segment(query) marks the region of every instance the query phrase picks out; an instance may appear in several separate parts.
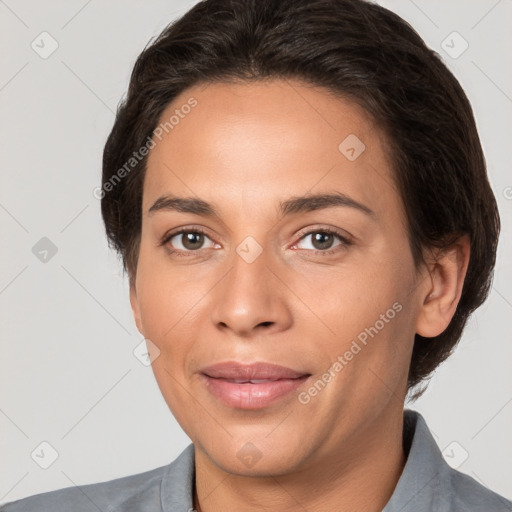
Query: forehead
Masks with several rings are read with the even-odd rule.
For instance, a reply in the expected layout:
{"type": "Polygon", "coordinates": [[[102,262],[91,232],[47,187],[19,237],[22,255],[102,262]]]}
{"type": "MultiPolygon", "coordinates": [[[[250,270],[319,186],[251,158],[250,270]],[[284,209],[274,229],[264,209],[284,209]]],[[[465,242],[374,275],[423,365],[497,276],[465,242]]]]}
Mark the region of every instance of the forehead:
{"type": "Polygon", "coordinates": [[[272,80],[264,82],[222,83],[199,84],[184,91],[164,111],[160,120],[158,137],[153,137],[155,144],[149,155],[144,190],[144,212],[156,198],[166,192],[179,195],[198,196],[213,203],[261,207],[286,196],[335,190],[351,195],[358,201],[372,204],[372,210],[389,200],[396,202],[397,196],[387,155],[383,135],[363,108],[353,102],[336,96],[324,89],[291,80],[272,80]]]}

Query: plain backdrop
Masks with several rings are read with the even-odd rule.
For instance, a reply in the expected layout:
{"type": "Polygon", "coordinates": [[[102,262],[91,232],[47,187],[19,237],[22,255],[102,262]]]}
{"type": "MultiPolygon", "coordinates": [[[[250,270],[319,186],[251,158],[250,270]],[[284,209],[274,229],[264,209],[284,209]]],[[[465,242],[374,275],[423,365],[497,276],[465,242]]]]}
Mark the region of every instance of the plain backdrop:
{"type": "MultiPolygon", "coordinates": [[[[58,0],[44,1],[0,0],[0,109],[1,170],[0,209],[1,240],[0,285],[1,354],[0,441],[0,503],[67,486],[98,482],[144,471],[170,463],[190,442],[169,411],[154,380],[151,368],[142,364],[132,352],[143,341],[133,322],[128,299],[128,288],[116,255],[108,249],[100,214],[100,204],[92,192],[100,184],[102,147],[113,123],[116,106],[126,90],[134,61],[149,40],[171,21],[194,5],[195,1],[58,0]]],[[[425,396],[408,406],[423,413],[445,457],[456,467],[511,500],[512,496],[512,398],[511,345],[512,289],[511,283],[512,177],[510,172],[512,109],[511,47],[512,5],[511,0],[381,0],[381,4],[405,18],[440,55],[461,82],[473,106],[503,224],[494,285],[488,301],[473,316],[454,355],[435,372],[425,396]]]]}

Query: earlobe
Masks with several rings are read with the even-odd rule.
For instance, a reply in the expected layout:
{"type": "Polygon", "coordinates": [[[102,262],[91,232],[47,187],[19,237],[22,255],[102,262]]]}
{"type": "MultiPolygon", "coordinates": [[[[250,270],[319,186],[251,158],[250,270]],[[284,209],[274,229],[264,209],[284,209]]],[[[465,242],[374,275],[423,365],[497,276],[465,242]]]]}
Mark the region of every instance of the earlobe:
{"type": "Polygon", "coordinates": [[[130,279],[130,286],[129,297],[133,315],[138,331],[144,336],[140,314],[140,310],[139,305],[136,288],[134,279],[130,279]]]}
{"type": "Polygon", "coordinates": [[[435,337],[442,333],[448,326],[455,312],[460,299],[470,257],[470,243],[468,235],[464,235],[447,248],[439,251],[429,266],[429,275],[425,281],[425,286],[420,297],[421,303],[416,328],[416,333],[424,337],[435,337]]]}

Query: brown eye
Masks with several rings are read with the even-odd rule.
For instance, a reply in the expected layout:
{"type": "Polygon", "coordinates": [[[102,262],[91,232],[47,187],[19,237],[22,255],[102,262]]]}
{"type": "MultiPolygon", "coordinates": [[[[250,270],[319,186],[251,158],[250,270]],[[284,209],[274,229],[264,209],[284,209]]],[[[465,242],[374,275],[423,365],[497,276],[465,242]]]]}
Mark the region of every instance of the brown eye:
{"type": "Polygon", "coordinates": [[[206,240],[210,240],[211,244],[210,247],[214,247],[214,242],[203,232],[197,229],[182,229],[182,230],[168,235],[162,240],[162,245],[167,245],[172,252],[180,253],[187,253],[196,252],[204,247],[206,240]]]}
{"type": "Polygon", "coordinates": [[[312,250],[315,253],[324,255],[328,255],[348,247],[352,244],[348,239],[341,234],[330,229],[315,229],[304,234],[296,245],[300,249],[312,250]],[[305,246],[302,247],[298,244],[302,244],[310,238],[310,247],[305,246]],[[337,238],[338,243],[335,242],[337,238]]]}
{"type": "Polygon", "coordinates": [[[190,232],[188,233],[183,233],[179,236],[181,236],[181,241],[184,247],[189,250],[195,250],[200,249],[204,241],[204,235],[200,233],[194,232],[190,232]]]}
{"type": "Polygon", "coordinates": [[[320,250],[325,249],[330,249],[334,241],[334,235],[330,233],[322,232],[317,232],[312,235],[312,243],[315,248],[320,250]]]}

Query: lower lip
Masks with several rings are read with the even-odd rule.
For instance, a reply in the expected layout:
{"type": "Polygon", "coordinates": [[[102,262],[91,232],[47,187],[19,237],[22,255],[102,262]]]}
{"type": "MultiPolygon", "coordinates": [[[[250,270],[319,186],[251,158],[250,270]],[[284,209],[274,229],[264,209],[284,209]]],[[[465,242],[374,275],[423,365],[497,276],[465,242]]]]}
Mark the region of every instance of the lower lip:
{"type": "Polygon", "coordinates": [[[294,379],[283,379],[254,384],[250,383],[239,384],[225,379],[217,378],[213,378],[203,374],[208,389],[211,393],[222,401],[226,406],[242,409],[259,409],[271,405],[272,403],[294,391],[306,381],[309,377],[308,375],[294,379]]]}

